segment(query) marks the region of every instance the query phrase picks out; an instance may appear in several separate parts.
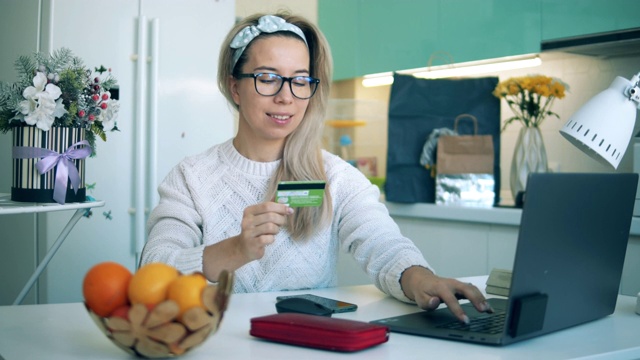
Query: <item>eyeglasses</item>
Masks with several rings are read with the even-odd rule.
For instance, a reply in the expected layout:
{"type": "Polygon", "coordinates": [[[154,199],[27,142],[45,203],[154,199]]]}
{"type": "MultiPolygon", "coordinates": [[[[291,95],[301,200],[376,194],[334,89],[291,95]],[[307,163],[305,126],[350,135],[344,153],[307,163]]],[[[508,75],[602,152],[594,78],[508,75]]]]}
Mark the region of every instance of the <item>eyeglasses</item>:
{"type": "Polygon", "coordinates": [[[284,77],[280,75],[272,73],[257,73],[255,74],[239,74],[234,77],[239,79],[244,78],[253,78],[255,87],[258,94],[265,96],[274,96],[280,92],[283,86],[284,82],[289,82],[291,92],[297,99],[308,99],[312,97],[317,89],[320,80],[312,77],[306,76],[284,77]]]}

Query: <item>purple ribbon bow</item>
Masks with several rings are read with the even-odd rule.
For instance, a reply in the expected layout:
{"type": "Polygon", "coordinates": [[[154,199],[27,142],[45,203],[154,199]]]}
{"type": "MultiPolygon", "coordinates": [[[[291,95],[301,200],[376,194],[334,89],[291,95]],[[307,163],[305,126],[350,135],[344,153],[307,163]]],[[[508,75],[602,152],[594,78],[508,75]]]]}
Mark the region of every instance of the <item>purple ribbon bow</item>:
{"type": "Polygon", "coordinates": [[[78,159],[83,159],[87,157],[91,154],[92,150],[87,140],[83,140],[72,145],[62,154],[48,149],[33,147],[14,146],[12,150],[13,159],[42,158],[36,164],[37,169],[41,175],[57,167],[53,199],[60,204],[65,204],[66,191],[69,178],[72,186],[76,194],[80,184],[80,177],[77,169],[71,160],[78,159]]]}

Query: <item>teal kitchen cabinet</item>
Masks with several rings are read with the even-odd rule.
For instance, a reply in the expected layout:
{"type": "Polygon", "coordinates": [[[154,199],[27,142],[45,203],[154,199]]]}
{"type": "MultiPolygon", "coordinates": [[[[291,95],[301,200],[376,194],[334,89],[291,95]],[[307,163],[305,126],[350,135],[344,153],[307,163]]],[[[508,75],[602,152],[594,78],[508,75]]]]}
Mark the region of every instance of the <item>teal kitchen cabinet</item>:
{"type": "Polygon", "coordinates": [[[636,28],[640,28],[640,0],[541,0],[542,25],[542,41],[558,39],[636,28]]]}
{"type": "Polygon", "coordinates": [[[438,45],[444,50],[451,53],[455,62],[461,62],[494,58],[515,55],[535,53],[540,52],[540,14],[538,1],[482,0],[440,0],[438,38],[438,45]]]}
{"type": "Polygon", "coordinates": [[[358,45],[358,26],[359,22],[356,17],[358,10],[358,1],[350,0],[345,1],[333,0],[318,0],[318,18],[319,26],[327,38],[330,45],[334,62],[334,79],[344,79],[352,77],[357,73],[358,45]]]}
{"type": "Polygon", "coordinates": [[[334,80],[348,79],[374,73],[424,67],[428,66],[431,57],[431,66],[538,52],[540,48],[540,0],[526,1],[496,0],[318,0],[318,21],[332,48],[335,69],[334,80]]]}

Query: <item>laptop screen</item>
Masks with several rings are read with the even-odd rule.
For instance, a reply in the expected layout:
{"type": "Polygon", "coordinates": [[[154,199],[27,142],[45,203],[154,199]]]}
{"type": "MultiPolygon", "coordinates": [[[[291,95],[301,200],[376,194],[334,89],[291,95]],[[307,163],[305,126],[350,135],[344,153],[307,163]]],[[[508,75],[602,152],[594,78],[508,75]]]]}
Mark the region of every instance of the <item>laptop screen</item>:
{"type": "Polygon", "coordinates": [[[513,271],[510,299],[542,294],[547,297],[543,326],[539,332],[546,333],[600,318],[614,312],[626,252],[638,178],[637,174],[614,174],[540,173],[531,175],[528,180],[513,271]]]}
{"type": "Polygon", "coordinates": [[[489,299],[494,308],[501,310],[492,315],[505,315],[499,331],[487,332],[474,330],[474,319],[484,320],[490,315],[478,313],[470,304],[462,305],[471,319],[471,324],[453,329],[449,324],[459,322],[445,307],[431,312],[424,311],[376,320],[371,322],[387,325],[392,331],[417,335],[486,344],[503,345],[530,338],[598,319],[611,314],[615,309],[626,251],[638,179],[638,174],[535,173],[529,176],[522,214],[508,300],[504,299],[489,299]]]}

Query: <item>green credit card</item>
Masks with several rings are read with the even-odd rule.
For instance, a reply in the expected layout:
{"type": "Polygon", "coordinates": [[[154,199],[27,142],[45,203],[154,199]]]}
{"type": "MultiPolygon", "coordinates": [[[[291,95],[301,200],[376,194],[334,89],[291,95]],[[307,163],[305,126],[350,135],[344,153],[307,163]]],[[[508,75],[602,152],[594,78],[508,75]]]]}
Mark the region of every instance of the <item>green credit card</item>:
{"type": "Polygon", "coordinates": [[[285,181],[279,183],[276,194],[276,202],[286,204],[292,207],[300,207],[321,206],[323,200],[326,183],[325,181],[285,181]]]}

